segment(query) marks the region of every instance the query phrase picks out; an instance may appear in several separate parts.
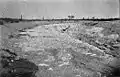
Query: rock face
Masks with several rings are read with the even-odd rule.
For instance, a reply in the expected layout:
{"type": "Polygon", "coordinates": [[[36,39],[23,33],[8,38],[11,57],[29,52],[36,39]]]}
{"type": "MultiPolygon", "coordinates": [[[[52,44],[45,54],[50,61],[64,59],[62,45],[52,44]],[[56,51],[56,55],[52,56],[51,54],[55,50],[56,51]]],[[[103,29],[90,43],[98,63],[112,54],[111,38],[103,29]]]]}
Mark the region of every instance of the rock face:
{"type": "MultiPolygon", "coordinates": [[[[110,30],[108,34],[107,33],[108,26],[107,28],[106,25],[115,25],[114,23],[108,22],[109,23],[103,22],[98,22],[94,24],[94,22],[89,22],[88,24],[84,24],[87,22],[82,22],[80,23],[64,23],[58,24],[40,25],[34,28],[30,29],[26,29],[25,31],[21,32],[16,36],[20,38],[15,39],[15,38],[10,39],[13,41],[15,40],[19,40],[19,41],[14,43],[12,47],[16,47],[21,48],[21,52],[17,52],[23,57],[30,60],[30,61],[34,63],[39,67],[39,71],[36,74],[37,77],[96,77],[113,76],[115,73],[119,65],[119,56],[120,54],[119,49],[120,45],[119,36],[119,32],[110,33],[110,30]],[[111,76],[110,73],[114,73],[111,76]]],[[[16,61],[17,66],[20,63],[16,61]]],[[[119,26],[114,26],[117,27],[119,26]]],[[[14,67],[17,68],[19,67],[14,67]]],[[[120,75],[115,75],[118,76],[120,75]]]]}

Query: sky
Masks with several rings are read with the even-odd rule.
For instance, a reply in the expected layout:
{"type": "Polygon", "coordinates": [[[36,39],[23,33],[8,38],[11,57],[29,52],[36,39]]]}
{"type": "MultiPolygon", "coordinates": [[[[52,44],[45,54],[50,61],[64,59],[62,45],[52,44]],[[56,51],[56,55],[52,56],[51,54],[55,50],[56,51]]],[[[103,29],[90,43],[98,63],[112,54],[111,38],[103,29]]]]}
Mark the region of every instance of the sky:
{"type": "Polygon", "coordinates": [[[23,18],[44,18],[42,17],[47,18],[67,18],[68,15],[74,15],[76,19],[77,18],[81,18],[85,17],[86,18],[95,17],[99,18],[114,17],[118,17],[119,15],[119,5],[118,0],[0,0],[0,17],[14,17],[16,18],[20,17],[21,13],[23,16],[23,18]]]}

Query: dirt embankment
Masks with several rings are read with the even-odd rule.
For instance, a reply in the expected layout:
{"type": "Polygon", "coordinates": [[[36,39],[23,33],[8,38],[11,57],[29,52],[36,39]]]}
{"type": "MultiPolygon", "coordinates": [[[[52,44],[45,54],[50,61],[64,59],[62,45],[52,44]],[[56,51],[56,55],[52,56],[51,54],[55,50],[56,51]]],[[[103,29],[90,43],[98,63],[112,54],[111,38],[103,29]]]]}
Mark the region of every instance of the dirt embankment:
{"type": "Polygon", "coordinates": [[[35,74],[39,77],[43,76],[47,77],[51,76],[52,77],[59,77],[57,76],[66,77],[88,77],[99,77],[105,75],[109,75],[109,73],[114,71],[112,69],[117,67],[119,64],[119,54],[120,56],[119,49],[120,45],[119,29],[119,25],[120,23],[116,22],[102,22],[104,21],[96,22],[97,21],[92,22],[82,21],[83,22],[69,23],[52,24],[46,25],[40,25],[36,27],[28,29],[26,29],[22,32],[21,32],[14,36],[8,41],[11,43],[5,42],[9,45],[5,45],[8,46],[13,45],[15,51],[19,49],[18,54],[23,57],[28,59],[38,65],[40,71],[35,74]]]}

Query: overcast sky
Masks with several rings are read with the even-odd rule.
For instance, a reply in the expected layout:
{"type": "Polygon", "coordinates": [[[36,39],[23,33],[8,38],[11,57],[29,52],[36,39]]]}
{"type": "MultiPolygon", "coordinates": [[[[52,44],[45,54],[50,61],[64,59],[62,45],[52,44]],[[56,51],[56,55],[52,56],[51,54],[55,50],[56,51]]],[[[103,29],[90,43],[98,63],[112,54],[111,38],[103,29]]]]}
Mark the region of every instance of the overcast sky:
{"type": "Polygon", "coordinates": [[[119,8],[118,0],[0,0],[0,16],[3,17],[20,17],[21,14],[23,14],[23,17],[26,18],[42,18],[44,16],[46,18],[65,18],[69,15],[75,15],[76,18],[87,17],[94,17],[92,16],[99,17],[118,17],[118,6],[119,8]]]}

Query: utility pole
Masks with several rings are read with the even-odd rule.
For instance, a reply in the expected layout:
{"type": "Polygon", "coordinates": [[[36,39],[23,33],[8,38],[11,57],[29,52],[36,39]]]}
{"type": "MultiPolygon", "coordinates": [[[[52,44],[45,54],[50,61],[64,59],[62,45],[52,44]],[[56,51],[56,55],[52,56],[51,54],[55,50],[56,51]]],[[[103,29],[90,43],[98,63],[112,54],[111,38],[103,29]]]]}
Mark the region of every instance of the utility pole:
{"type": "Polygon", "coordinates": [[[22,15],[21,13],[21,18],[20,18],[22,21],[22,15]]]}
{"type": "Polygon", "coordinates": [[[44,15],[42,19],[43,21],[44,19],[44,15]]]}
{"type": "Polygon", "coordinates": [[[120,17],[120,0],[118,0],[119,2],[118,6],[119,10],[119,19],[120,17]]]}

